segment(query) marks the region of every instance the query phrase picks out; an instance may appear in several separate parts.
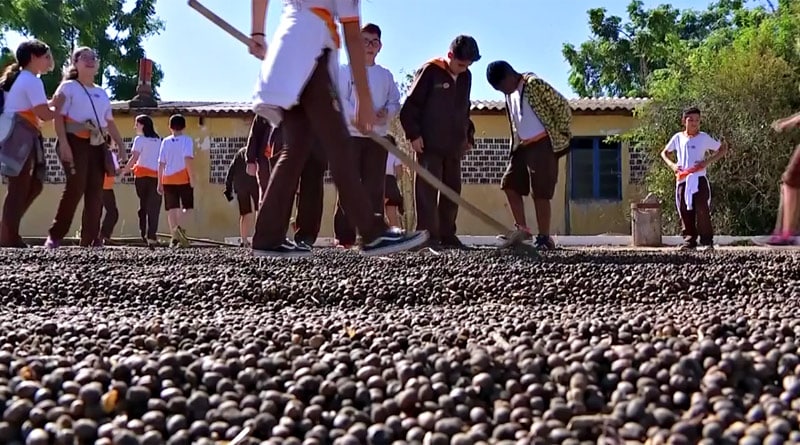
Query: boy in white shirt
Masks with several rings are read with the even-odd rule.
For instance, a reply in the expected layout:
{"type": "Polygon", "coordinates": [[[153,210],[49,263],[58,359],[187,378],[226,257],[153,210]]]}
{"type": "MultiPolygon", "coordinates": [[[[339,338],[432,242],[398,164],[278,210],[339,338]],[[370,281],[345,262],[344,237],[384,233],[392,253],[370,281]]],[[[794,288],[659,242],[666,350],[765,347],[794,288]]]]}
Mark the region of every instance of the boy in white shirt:
{"type": "MultiPolygon", "coordinates": [[[[384,197],[385,177],[382,173],[387,159],[387,152],[378,144],[360,132],[352,123],[355,115],[357,97],[349,64],[342,65],[338,77],[338,86],[352,143],[354,156],[356,160],[360,180],[367,192],[371,211],[377,214],[382,214],[384,209],[384,197]]],[[[376,124],[373,131],[380,136],[387,136],[389,123],[400,110],[400,93],[391,72],[374,61],[382,48],[382,31],[376,24],[368,23],[361,28],[364,45],[369,87],[376,112],[376,124]]],[[[347,248],[355,243],[356,239],[355,229],[344,213],[341,206],[338,202],[334,218],[334,233],[339,245],[347,248]]]]}
{"type": "Polygon", "coordinates": [[[690,107],[683,111],[682,118],[684,131],[674,134],[661,153],[662,160],[676,173],[676,203],[683,229],[684,243],[681,248],[685,250],[691,250],[698,247],[698,237],[702,249],[713,249],[713,227],[710,214],[711,188],[706,173],[706,167],[724,156],[727,151],[727,144],[716,140],[704,132],[700,132],[701,112],[697,107],[690,107]],[[669,158],[673,152],[676,157],[676,162],[669,158]],[[707,152],[714,153],[706,159],[707,152]]]}
{"type": "Polygon", "coordinates": [[[171,135],[163,139],[159,154],[158,192],[164,196],[164,202],[172,237],[170,245],[188,247],[189,242],[182,224],[188,216],[193,207],[193,140],[182,133],[186,125],[185,118],[179,114],[170,116],[169,124],[171,135]]]}

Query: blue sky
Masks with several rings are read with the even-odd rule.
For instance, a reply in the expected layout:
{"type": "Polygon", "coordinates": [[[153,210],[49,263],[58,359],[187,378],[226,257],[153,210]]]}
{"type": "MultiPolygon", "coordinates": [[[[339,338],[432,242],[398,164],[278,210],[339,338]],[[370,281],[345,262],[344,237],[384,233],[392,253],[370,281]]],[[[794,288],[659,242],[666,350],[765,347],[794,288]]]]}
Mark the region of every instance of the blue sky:
{"type": "MultiPolygon", "coordinates": [[[[533,71],[551,83],[569,97],[575,96],[567,84],[569,68],[561,53],[562,43],[569,42],[577,45],[589,37],[586,10],[603,5],[610,13],[624,15],[629,0],[569,0],[563,1],[519,0],[362,0],[362,22],[374,22],[382,28],[384,47],[377,61],[394,72],[396,78],[401,78],[400,71],[412,71],[428,59],[445,54],[450,41],[458,34],[469,34],[476,38],[483,58],[473,66],[473,99],[498,99],[502,97],[485,82],[485,66],[493,60],[505,59],[520,71],[533,71]]],[[[144,43],[147,56],[161,65],[166,74],[159,91],[163,100],[195,100],[246,101],[250,100],[258,70],[258,61],[247,53],[246,48],[189,7],[184,0],[160,0],[157,4],[157,14],[166,24],[165,30],[144,43]]],[[[245,0],[200,0],[204,5],[246,33],[250,33],[250,2],[245,0]]],[[[674,0],[670,2],[645,0],[645,7],[654,7],[661,3],[670,3],[679,8],[705,8],[709,0],[674,0]]],[[[277,26],[282,0],[271,0],[267,20],[268,39],[277,26]]],[[[14,48],[20,41],[18,36],[6,35],[10,47],[14,48]]]]}

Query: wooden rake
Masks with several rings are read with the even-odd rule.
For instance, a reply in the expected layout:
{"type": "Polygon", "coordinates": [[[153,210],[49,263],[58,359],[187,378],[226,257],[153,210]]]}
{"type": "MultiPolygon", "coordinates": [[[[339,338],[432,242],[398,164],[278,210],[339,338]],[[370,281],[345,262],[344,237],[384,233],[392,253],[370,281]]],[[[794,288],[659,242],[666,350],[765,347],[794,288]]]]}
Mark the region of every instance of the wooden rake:
{"type": "MultiPolygon", "coordinates": [[[[510,248],[517,252],[539,257],[538,251],[532,246],[526,243],[527,232],[515,230],[509,232],[506,225],[486,213],[462,197],[456,192],[441,181],[402,150],[389,142],[386,138],[379,136],[371,131],[367,136],[384,148],[388,152],[394,155],[407,167],[447,198],[476,217],[499,233],[507,233],[505,239],[501,245],[501,249],[510,248]]],[[[249,45],[250,38],[196,0],[188,0],[188,5],[230,35],[245,45],[249,45]]]]}

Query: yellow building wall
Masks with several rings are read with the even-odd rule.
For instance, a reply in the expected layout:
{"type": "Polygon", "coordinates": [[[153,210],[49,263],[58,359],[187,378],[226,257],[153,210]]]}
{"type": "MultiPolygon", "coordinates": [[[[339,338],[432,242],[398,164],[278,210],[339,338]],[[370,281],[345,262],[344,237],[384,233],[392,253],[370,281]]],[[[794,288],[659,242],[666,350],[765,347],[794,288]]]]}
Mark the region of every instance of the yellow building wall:
{"type": "MultiPolygon", "coordinates": [[[[187,116],[186,134],[194,138],[196,147],[195,166],[197,181],[195,192],[195,209],[186,228],[191,236],[221,240],[226,237],[238,236],[238,213],[236,205],[225,200],[222,194],[224,186],[209,183],[211,137],[247,136],[251,120],[246,117],[205,117],[187,116]]],[[[565,234],[569,225],[570,234],[629,233],[627,214],[630,200],[636,196],[636,191],[627,183],[630,171],[627,145],[622,148],[622,182],[623,200],[619,202],[567,202],[567,157],[561,159],[559,183],[552,204],[552,233],[565,234]]],[[[43,193],[35,202],[23,221],[22,236],[46,236],[63,189],[63,184],[46,184],[43,193]]],[[[498,185],[464,184],[462,191],[463,197],[510,227],[514,225],[504,195],[498,185]]],[[[575,115],[573,131],[575,136],[595,136],[623,132],[634,124],[634,118],[623,116],[591,116],[575,115]]],[[[115,189],[120,215],[114,236],[138,237],[137,200],[133,185],[117,183],[115,189]]],[[[508,126],[505,114],[473,116],[477,138],[509,138],[508,126]]],[[[495,235],[496,231],[462,209],[459,213],[458,222],[459,235],[495,235]]],[[[325,185],[325,208],[320,237],[333,236],[332,223],[337,191],[332,185],[325,185]]],[[[133,115],[118,115],[116,120],[123,137],[134,137],[133,115]]],[[[168,134],[168,116],[154,116],[156,130],[163,136],[168,134]]],[[[529,226],[535,227],[535,215],[532,202],[526,200],[526,210],[529,226]]],[[[80,205],[69,233],[74,234],[80,227],[80,205]]],[[[159,232],[168,233],[166,215],[162,211],[159,232]]],[[[45,137],[55,137],[51,124],[45,126],[45,137]]],[[[0,185],[0,193],[5,194],[5,186],[0,185]]]]}

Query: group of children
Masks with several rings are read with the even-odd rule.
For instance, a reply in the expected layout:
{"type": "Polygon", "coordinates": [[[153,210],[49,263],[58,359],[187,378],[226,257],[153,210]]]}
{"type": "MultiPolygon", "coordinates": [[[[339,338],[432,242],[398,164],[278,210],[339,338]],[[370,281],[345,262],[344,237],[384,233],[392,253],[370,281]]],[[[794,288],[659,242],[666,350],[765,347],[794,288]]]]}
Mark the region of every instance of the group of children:
{"type": "Polygon", "coordinates": [[[50,48],[39,40],[30,40],[20,44],[15,53],[16,62],[7,68],[0,79],[2,111],[0,115],[0,171],[8,180],[0,228],[0,247],[28,247],[19,234],[21,219],[42,190],[46,172],[42,127],[44,122],[53,121],[57,139],[56,151],[66,174],[66,183],[45,243],[45,248],[54,249],[60,246],[71,227],[78,204],[84,201],[80,230],[80,245],[84,247],[101,247],[109,241],[119,217],[113,186],[116,175],[132,170],[140,202],[139,222],[142,239],[151,245],[156,244],[160,199],[163,194],[172,235],[171,245],[189,245],[181,222],[193,205],[192,177],[193,140],[182,134],[186,124],[182,115],[173,115],[169,122],[171,135],[162,141],[154,130],[152,120],[146,116],[137,116],[135,127],[138,135],[134,140],[131,159],[126,159],[123,140],[113,118],[110,100],[104,89],[94,83],[99,67],[97,55],[91,48],[83,47],[76,49],[71,56],[62,81],[51,99],[47,99],[40,75],[53,70],[54,64],[50,48]],[[120,159],[109,149],[112,141],[117,145],[120,159]]]}

